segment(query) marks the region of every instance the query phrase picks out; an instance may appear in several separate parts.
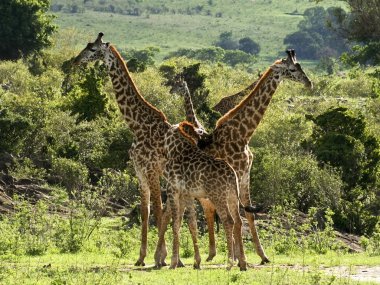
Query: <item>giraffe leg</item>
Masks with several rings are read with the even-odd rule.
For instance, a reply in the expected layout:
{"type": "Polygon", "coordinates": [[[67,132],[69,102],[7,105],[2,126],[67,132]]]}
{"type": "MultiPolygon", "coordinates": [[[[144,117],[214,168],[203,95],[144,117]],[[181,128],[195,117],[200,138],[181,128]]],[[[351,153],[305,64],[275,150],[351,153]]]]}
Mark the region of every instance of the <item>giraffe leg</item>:
{"type": "MultiPolygon", "coordinates": [[[[184,200],[182,196],[180,196],[179,205],[179,228],[181,229],[182,220],[184,215],[185,208],[187,204],[186,201],[189,201],[186,199],[184,200]]],[[[184,263],[183,263],[178,254],[178,260],[177,267],[185,267],[184,263]]],[[[189,225],[190,232],[192,230],[189,225]]]]}
{"type": "Polygon", "coordinates": [[[200,269],[201,256],[200,255],[198,242],[197,235],[198,237],[197,226],[196,212],[194,206],[194,201],[195,200],[191,199],[186,203],[187,205],[188,211],[189,221],[188,221],[194,248],[194,266],[193,264],[194,269],[200,269]]]}
{"type": "MultiPolygon", "coordinates": [[[[247,218],[249,226],[252,236],[256,252],[261,258],[261,264],[269,263],[270,261],[268,257],[266,255],[262,246],[260,242],[259,236],[255,225],[255,219],[254,214],[246,212],[245,213],[245,217],[247,218]]],[[[249,193],[249,186],[248,182],[246,183],[242,184],[240,188],[241,200],[244,205],[251,205],[251,201],[249,193]]],[[[249,175],[248,177],[248,181],[249,181],[249,175]]]]}
{"type": "MultiPolygon", "coordinates": [[[[141,175],[142,171],[135,171],[139,179],[141,191],[141,214],[142,222],[141,241],[140,254],[139,258],[135,264],[135,266],[145,266],[144,260],[146,256],[147,252],[147,235],[149,223],[149,217],[150,209],[149,207],[151,198],[153,205],[153,212],[157,226],[158,230],[160,230],[161,223],[162,217],[162,209],[161,194],[159,180],[159,174],[154,173],[147,175],[141,175]]],[[[161,256],[166,256],[166,245],[163,239],[161,252],[161,256]]],[[[162,265],[165,262],[161,262],[162,265]]]]}
{"type": "Polygon", "coordinates": [[[233,240],[233,236],[234,220],[230,212],[227,201],[226,199],[225,203],[219,205],[215,204],[217,212],[222,221],[226,236],[228,253],[228,259],[227,270],[229,270],[232,268],[234,261],[233,240]]]}
{"type": "MultiPolygon", "coordinates": [[[[153,213],[158,231],[160,231],[161,226],[162,222],[162,218],[163,212],[161,194],[161,189],[159,179],[159,174],[155,173],[154,174],[150,176],[150,183],[149,183],[151,191],[151,198],[153,206],[153,213]]],[[[161,261],[160,261],[162,266],[166,266],[165,259],[166,255],[167,257],[167,252],[165,240],[164,238],[162,242],[161,255],[161,261]]]]}
{"type": "Polygon", "coordinates": [[[204,213],[207,224],[209,239],[209,254],[206,260],[206,261],[210,261],[215,257],[216,253],[215,230],[214,232],[214,221],[216,212],[215,207],[209,199],[199,199],[199,201],[204,211],[204,213]]]}
{"type": "Polygon", "coordinates": [[[172,255],[170,269],[174,269],[177,267],[179,259],[179,242],[180,220],[180,212],[179,197],[178,193],[174,194],[174,193],[170,195],[169,195],[172,214],[172,218],[173,222],[172,221],[173,237],[173,242],[172,255]]]}
{"type": "Polygon", "coordinates": [[[141,230],[141,239],[140,254],[135,266],[145,266],[144,260],[146,256],[147,250],[147,237],[150,208],[149,206],[150,196],[150,192],[149,188],[144,180],[140,179],[139,178],[140,184],[140,194],[141,200],[140,198],[141,204],[141,220],[142,225],[141,230]]]}
{"type": "Polygon", "coordinates": [[[162,261],[166,256],[166,252],[164,253],[165,255],[163,258],[162,253],[162,244],[165,240],[165,234],[167,230],[167,227],[170,221],[171,212],[171,208],[167,205],[165,208],[162,218],[162,222],[161,227],[159,231],[159,238],[157,243],[156,250],[154,257],[155,261],[155,266],[156,268],[160,268],[163,266],[162,261]]]}
{"type": "Polygon", "coordinates": [[[242,222],[239,211],[239,205],[237,202],[237,198],[236,196],[233,202],[232,200],[230,204],[230,208],[234,221],[234,248],[235,250],[234,255],[238,260],[238,267],[239,265],[241,271],[245,271],[247,270],[247,266],[246,257],[244,251],[244,249],[242,237],[242,222]]]}

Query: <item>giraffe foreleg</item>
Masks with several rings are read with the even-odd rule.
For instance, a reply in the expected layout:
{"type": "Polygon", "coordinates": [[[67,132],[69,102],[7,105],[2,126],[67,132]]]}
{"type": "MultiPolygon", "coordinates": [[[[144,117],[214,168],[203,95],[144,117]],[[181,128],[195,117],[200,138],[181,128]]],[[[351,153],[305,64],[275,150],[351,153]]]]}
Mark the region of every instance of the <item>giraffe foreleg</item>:
{"type": "Polygon", "coordinates": [[[141,197],[140,201],[141,205],[140,204],[141,210],[141,241],[139,258],[135,264],[135,266],[145,266],[144,260],[146,256],[147,252],[147,240],[148,226],[149,220],[150,206],[149,208],[150,200],[150,193],[149,188],[148,188],[146,183],[145,183],[140,180],[140,197],[141,197]]]}
{"type": "Polygon", "coordinates": [[[162,264],[162,259],[163,261],[166,257],[167,252],[162,253],[162,244],[165,240],[165,234],[167,230],[167,227],[170,221],[171,215],[171,208],[168,204],[165,208],[162,218],[161,228],[160,228],[159,232],[159,236],[154,257],[155,261],[155,267],[157,268],[161,268],[161,267],[166,265],[167,264],[162,264]]]}
{"type": "MultiPolygon", "coordinates": [[[[150,173],[147,175],[143,175],[141,170],[137,167],[136,173],[140,183],[141,209],[141,218],[142,222],[141,239],[140,256],[134,266],[145,266],[144,260],[147,254],[147,236],[149,224],[150,204],[150,200],[152,200],[153,208],[153,212],[158,230],[159,231],[161,226],[162,218],[162,209],[161,192],[159,180],[159,175],[156,173],[150,173]]],[[[161,256],[166,256],[166,247],[165,240],[163,240],[161,252],[161,256]]],[[[161,264],[165,265],[165,262],[161,260],[161,264]]]]}
{"type": "Polygon", "coordinates": [[[171,190],[168,194],[169,202],[171,207],[172,217],[173,242],[171,263],[170,268],[170,269],[174,269],[177,267],[179,259],[179,250],[180,222],[181,219],[180,216],[179,194],[177,193],[173,193],[171,190]]]}

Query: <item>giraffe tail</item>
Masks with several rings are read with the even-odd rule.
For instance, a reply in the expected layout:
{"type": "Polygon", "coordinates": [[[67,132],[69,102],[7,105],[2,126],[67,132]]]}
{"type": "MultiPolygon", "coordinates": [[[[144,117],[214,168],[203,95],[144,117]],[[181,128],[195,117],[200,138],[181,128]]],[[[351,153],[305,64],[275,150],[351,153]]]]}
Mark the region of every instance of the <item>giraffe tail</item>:
{"type": "Polygon", "coordinates": [[[246,206],[244,206],[242,205],[245,211],[251,213],[255,213],[257,212],[257,208],[253,207],[252,205],[246,206]]]}

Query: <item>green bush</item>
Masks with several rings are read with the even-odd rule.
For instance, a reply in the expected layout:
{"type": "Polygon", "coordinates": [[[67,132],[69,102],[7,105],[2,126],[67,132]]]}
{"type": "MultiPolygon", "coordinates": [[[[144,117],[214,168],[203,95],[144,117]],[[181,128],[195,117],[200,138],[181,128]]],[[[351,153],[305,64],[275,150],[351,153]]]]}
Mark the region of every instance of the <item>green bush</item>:
{"type": "Polygon", "coordinates": [[[14,178],[19,179],[37,179],[42,180],[46,178],[47,171],[44,168],[38,167],[34,164],[32,160],[26,157],[25,159],[15,161],[15,165],[9,170],[9,174],[13,176],[14,178]]]}
{"type": "Polygon", "coordinates": [[[45,254],[52,244],[52,238],[54,226],[54,222],[47,213],[47,204],[40,200],[36,205],[31,205],[26,201],[18,200],[16,204],[16,213],[8,219],[1,222],[2,226],[6,226],[7,230],[2,238],[5,243],[8,243],[9,251],[14,254],[40,255],[45,254]],[[14,236],[16,232],[18,234],[14,236]]]}
{"type": "Polygon", "coordinates": [[[330,168],[320,168],[317,161],[311,156],[298,154],[285,155],[274,149],[256,149],[254,153],[255,158],[253,162],[251,173],[251,187],[252,195],[257,203],[266,209],[276,205],[284,205],[289,204],[302,211],[307,212],[310,207],[328,207],[335,208],[339,205],[342,188],[342,183],[338,174],[330,168]]]}
{"type": "Polygon", "coordinates": [[[136,177],[132,176],[126,171],[122,172],[110,169],[104,169],[103,174],[98,183],[98,187],[112,199],[118,201],[122,201],[130,207],[135,206],[138,202],[140,197],[139,192],[138,185],[138,181],[136,177]]]}
{"type": "Polygon", "coordinates": [[[0,112],[0,149],[3,151],[16,154],[20,152],[22,148],[23,144],[26,139],[31,128],[31,123],[24,117],[17,114],[12,113],[5,109],[1,109],[0,112]]]}
{"type": "Polygon", "coordinates": [[[337,224],[344,227],[344,229],[356,232],[361,234],[366,233],[371,233],[375,224],[375,216],[377,212],[373,210],[376,203],[376,194],[379,186],[380,150],[380,142],[375,136],[368,132],[365,117],[361,114],[356,115],[348,109],[343,107],[332,108],[317,116],[308,116],[315,124],[311,137],[303,143],[304,147],[314,153],[317,159],[321,165],[330,165],[341,170],[341,176],[344,183],[343,200],[342,207],[335,217],[337,224]]]}
{"type": "Polygon", "coordinates": [[[377,222],[377,223],[374,230],[372,234],[369,238],[363,236],[360,241],[361,245],[363,246],[370,256],[380,256],[380,222],[377,222]]]}
{"type": "Polygon", "coordinates": [[[60,184],[66,188],[69,192],[69,193],[79,189],[83,189],[86,184],[87,184],[88,180],[88,170],[86,166],[77,161],[65,158],[57,158],[52,161],[52,167],[51,174],[55,176],[59,179],[60,184]]]}
{"type": "Polygon", "coordinates": [[[8,217],[3,217],[0,221],[0,232],[2,233],[0,236],[0,255],[5,255],[12,254],[17,255],[22,254],[24,253],[24,249],[22,243],[21,237],[14,223],[14,219],[6,218],[8,217]]]}
{"type": "Polygon", "coordinates": [[[345,250],[345,247],[336,238],[332,216],[335,213],[328,208],[323,211],[313,207],[309,209],[308,214],[305,215],[287,206],[283,207],[279,206],[274,206],[270,211],[270,223],[267,230],[262,231],[262,236],[265,243],[269,242],[268,246],[273,248],[277,254],[290,254],[298,252],[311,252],[319,254],[325,254],[331,250],[345,250]]]}

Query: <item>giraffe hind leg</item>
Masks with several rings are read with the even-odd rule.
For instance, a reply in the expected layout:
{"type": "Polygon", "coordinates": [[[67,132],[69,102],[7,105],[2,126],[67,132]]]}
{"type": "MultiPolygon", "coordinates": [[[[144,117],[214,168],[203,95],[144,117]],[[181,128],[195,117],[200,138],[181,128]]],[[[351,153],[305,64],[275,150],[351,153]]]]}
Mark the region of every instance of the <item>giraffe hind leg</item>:
{"type": "Polygon", "coordinates": [[[212,261],[212,260],[216,255],[216,248],[215,235],[214,224],[216,213],[215,207],[209,199],[199,199],[199,201],[203,209],[205,217],[207,224],[208,233],[209,237],[209,253],[207,258],[206,261],[212,261]]]}

